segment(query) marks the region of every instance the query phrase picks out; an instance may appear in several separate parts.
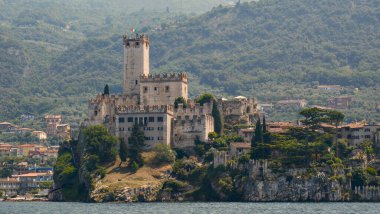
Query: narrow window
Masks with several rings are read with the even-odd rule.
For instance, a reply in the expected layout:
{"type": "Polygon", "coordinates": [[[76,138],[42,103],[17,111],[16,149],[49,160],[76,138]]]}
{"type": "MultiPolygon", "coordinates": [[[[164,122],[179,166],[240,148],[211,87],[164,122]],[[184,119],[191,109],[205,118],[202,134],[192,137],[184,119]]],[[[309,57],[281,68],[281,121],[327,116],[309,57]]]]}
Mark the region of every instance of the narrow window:
{"type": "Polygon", "coordinates": [[[138,80],[135,80],[135,84],[137,85],[138,84],[138,80]]]}
{"type": "Polygon", "coordinates": [[[169,88],[170,90],[169,86],[166,86],[165,88],[165,92],[169,92],[169,88]]]}

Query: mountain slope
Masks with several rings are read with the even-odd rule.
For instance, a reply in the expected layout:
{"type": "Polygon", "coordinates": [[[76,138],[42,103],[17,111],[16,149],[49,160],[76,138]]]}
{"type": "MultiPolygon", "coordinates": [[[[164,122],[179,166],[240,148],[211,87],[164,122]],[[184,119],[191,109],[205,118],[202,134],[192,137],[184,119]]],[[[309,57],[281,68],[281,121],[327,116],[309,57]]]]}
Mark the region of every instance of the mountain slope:
{"type": "MultiPolygon", "coordinates": [[[[380,5],[377,0],[321,0],[317,1],[299,0],[262,0],[258,2],[240,3],[235,7],[217,7],[202,15],[177,22],[170,22],[161,30],[145,29],[151,39],[151,63],[153,72],[171,72],[186,71],[190,73],[190,90],[192,97],[204,91],[210,91],[219,95],[233,96],[238,95],[256,96],[262,101],[268,102],[283,99],[307,98],[311,104],[324,105],[329,98],[338,95],[314,90],[315,86],[321,84],[343,84],[347,89],[342,93],[355,97],[354,107],[346,112],[351,120],[363,118],[370,118],[380,121],[380,117],[375,108],[380,97],[379,88],[380,70],[380,5]],[[360,88],[359,92],[353,88],[360,88]]],[[[44,74],[33,89],[37,93],[46,93],[61,97],[85,97],[100,91],[106,83],[110,85],[113,92],[121,92],[122,58],[122,50],[121,35],[125,28],[106,31],[106,25],[96,34],[74,42],[65,42],[67,49],[63,49],[48,61],[40,73],[44,74]]],[[[95,31],[74,32],[79,37],[95,31]]],[[[136,14],[139,21],[143,17],[140,12],[136,14]]],[[[58,111],[54,107],[49,111],[58,111]]],[[[283,113],[282,119],[288,117],[283,113]]]]}

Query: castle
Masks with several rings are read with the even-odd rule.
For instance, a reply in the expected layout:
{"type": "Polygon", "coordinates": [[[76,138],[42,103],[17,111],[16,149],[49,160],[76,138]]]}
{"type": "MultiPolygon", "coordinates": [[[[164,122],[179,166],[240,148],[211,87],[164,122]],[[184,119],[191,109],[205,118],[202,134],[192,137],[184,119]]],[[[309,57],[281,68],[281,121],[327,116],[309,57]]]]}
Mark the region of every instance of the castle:
{"type": "MultiPolygon", "coordinates": [[[[124,55],[124,62],[123,69],[124,75],[123,94],[119,95],[100,94],[88,101],[88,123],[91,125],[103,125],[108,129],[110,133],[126,141],[130,135],[134,124],[138,123],[144,131],[145,139],[145,143],[149,149],[158,143],[162,143],[178,148],[190,148],[194,146],[194,140],[198,139],[202,141],[207,141],[209,133],[214,131],[214,119],[212,115],[212,103],[207,103],[201,106],[188,98],[188,78],[186,73],[170,74],[150,74],[149,63],[149,37],[143,34],[133,36],[123,35],[124,55]],[[186,108],[181,104],[174,108],[175,99],[182,96],[188,103],[186,108]]],[[[256,109],[256,105],[253,99],[248,99],[244,97],[237,97],[232,100],[219,99],[217,104],[223,115],[230,123],[251,123],[256,109]]]]}

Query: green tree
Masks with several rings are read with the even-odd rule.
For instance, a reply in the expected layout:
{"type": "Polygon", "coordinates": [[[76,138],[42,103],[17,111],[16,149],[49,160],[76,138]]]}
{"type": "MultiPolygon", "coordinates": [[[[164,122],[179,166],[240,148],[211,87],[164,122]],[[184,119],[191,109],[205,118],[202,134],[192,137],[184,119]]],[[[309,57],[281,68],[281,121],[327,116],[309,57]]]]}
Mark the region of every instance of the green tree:
{"type": "Polygon", "coordinates": [[[99,161],[101,162],[114,161],[117,154],[117,149],[116,147],[118,142],[118,138],[109,134],[107,129],[103,126],[99,125],[94,125],[96,126],[90,126],[84,129],[84,139],[86,150],[86,152],[90,155],[96,155],[100,157],[99,161]]]}
{"type": "Polygon", "coordinates": [[[260,155],[259,156],[260,151],[259,147],[262,145],[263,141],[262,131],[260,117],[258,117],[258,119],[256,123],[255,132],[255,133],[251,140],[251,158],[254,159],[258,159],[260,155]]]}
{"type": "Polygon", "coordinates": [[[110,94],[109,89],[109,87],[107,83],[104,88],[104,93],[102,94],[107,95],[109,95],[110,94]]]}
{"type": "Polygon", "coordinates": [[[5,178],[10,177],[12,176],[12,172],[13,170],[9,168],[3,168],[1,169],[0,170],[0,178],[5,178]]]}
{"type": "Polygon", "coordinates": [[[304,119],[300,121],[303,123],[310,128],[310,129],[315,130],[319,128],[322,122],[327,122],[326,117],[325,110],[318,108],[314,107],[312,108],[306,108],[302,110],[299,114],[303,116],[304,118],[304,119]]]}
{"type": "Polygon", "coordinates": [[[140,128],[140,126],[136,123],[135,123],[132,129],[132,131],[131,135],[128,139],[128,144],[129,142],[130,147],[128,151],[129,156],[131,160],[131,163],[135,162],[136,163],[140,166],[144,165],[143,164],[143,160],[141,154],[141,153],[145,146],[144,142],[145,138],[144,133],[140,128]]]}
{"type": "Polygon", "coordinates": [[[328,112],[327,110],[327,114],[329,122],[335,126],[335,145],[337,145],[336,147],[336,157],[339,157],[339,146],[337,144],[338,142],[337,143],[338,138],[337,137],[338,127],[343,121],[345,117],[346,116],[342,113],[338,111],[333,110],[329,110],[328,112]]]}
{"type": "Polygon", "coordinates": [[[127,159],[127,146],[125,140],[121,139],[120,140],[119,155],[121,161],[119,167],[120,167],[123,161],[124,163],[127,159]]]}
{"type": "Polygon", "coordinates": [[[213,95],[208,93],[206,93],[201,95],[195,100],[197,104],[198,102],[202,107],[204,104],[205,103],[210,103],[214,101],[215,99],[213,95]]]}
{"type": "Polygon", "coordinates": [[[153,149],[154,154],[155,152],[155,156],[153,162],[153,163],[157,165],[166,164],[171,164],[175,161],[175,157],[176,157],[175,153],[168,145],[161,143],[159,144],[157,144],[153,149]]]}
{"type": "Polygon", "coordinates": [[[175,100],[174,105],[175,108],[178,108],[178,104],[181,103],[183,104],[183,108],[187,108],[187,102],[185,98],[181,97],[177,97],[175,100]]]}
{"type": "Polygon", "coordinates": [[[366,186],[369,182],[369,177],[367,172],[363,169],[355,169],[352,174],[352,188],[354,189],[355,186],[366,186]]]}
{"type": "Polygon", "coordinates": [[[212,111],[212,115],[214,119],[214,128],[215,132],[219,135],[223,134],[223,118],[217,106],[217,103],[214,99],[213,104],[212,111]]]}

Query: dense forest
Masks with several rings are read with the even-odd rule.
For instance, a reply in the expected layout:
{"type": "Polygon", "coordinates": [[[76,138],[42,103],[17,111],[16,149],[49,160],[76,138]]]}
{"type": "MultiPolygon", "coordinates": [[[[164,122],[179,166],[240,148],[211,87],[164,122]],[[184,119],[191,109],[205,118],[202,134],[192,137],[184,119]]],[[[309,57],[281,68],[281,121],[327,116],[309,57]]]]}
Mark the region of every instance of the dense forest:
{"type": "MultiPolygon", "coordinates": [[[[121,92],[122,58],[121,35],[134,26],[140,32],[149,33],[151,40],[151,63],[153,72],[190,72],[190,91],[192,98],[205,91],[228,97],[237,95],[254,96],[261,102],[274,102],[281,99],[307,99],[310,104],[325,105],[328,99],[343,94],[353,96],[354,100],[351,108],[345,112],[348,120],[369,119],[380,122],[380,114],[376,112],[380,76],[380,3],[375,0],[322,0],[318,1],[296,0],[265,0],[247,3],[242,1],[233,7],[225,4],[230,1],[194,1],[183,3],[179,1],[157,1],[153,4],[138,4],[133,1],[85,1],[52,1],[34,0],[24,4],[13,1],[0,0],[0,97],[2,101],[0,111],[0,120],[11,120],[26,112],[41,114],[59,113],[74,119],[83,118],[86,107],[86,99],[103,88],[106,83],[110,85],[111,93],[121,92]],[[316,86],[322,84],[339,84],[345,87],[344,91],[337,93],[318,91],[316,86]]],[[[270,119],[295,119],[297,113],[277,112],[270,119]]]]}

